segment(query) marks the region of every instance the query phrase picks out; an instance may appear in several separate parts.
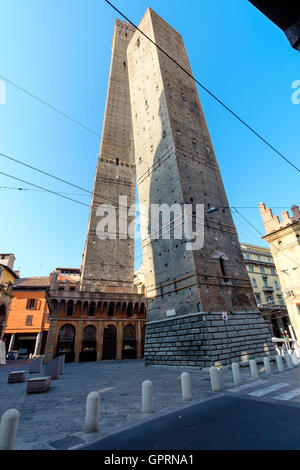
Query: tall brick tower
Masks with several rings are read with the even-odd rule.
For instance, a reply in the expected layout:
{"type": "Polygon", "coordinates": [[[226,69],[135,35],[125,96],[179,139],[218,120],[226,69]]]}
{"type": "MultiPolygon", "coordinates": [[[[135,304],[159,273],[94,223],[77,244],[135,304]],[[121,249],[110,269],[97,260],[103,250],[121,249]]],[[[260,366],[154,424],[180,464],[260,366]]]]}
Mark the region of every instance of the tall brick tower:
{"type": "MultiPolygon", "coordinates": [[[[141,223],[143,258],[144,262],[148,320],[145,353],[146,364],[183,364],[207,366],[213,363],[221,363],[273,353],[273,346],[269,332],[256,306],[253,293],[240,248],[237,234],[229,207],[219,168],[207,127],[194,81],[162,52],[137,30],[131,39],[127,52],[132,116],[137,172],[139,199],[141,206],[141,223]],[[202,249],[186,250],[187,239],[151,239],[148,215],[151,204],[166,204],[170,207],[174,204],[193,204],[192,216],[196,216],[196,204],[204,204],[204,245],[202,249]],[[210,213],[206,212],[213,207],[219,208],[218,212],[210,213]]],[[[187,70],[192,73],[181,36],[149,7],[139,26],[143,32],[187,70]]],[[[174,232],[176,221],[175,215],[169,229],[174,232]]]]}
{"type": "Polygon", "coordinates": [[[116,209],[117,222],[121,221],[126,223],[131,221],[126,214],[125,202],[119,214],[119,196],[127,196],[128,207],[135,203],[135,191],[136,177],[132,131],[131,110],[126,52],[128,44],[135,30],[127,23],[116,20],[112,44],[112,56],[101,145],[94,182],[94,194],[92,201],[87,237],[83,256],[81,284],[83,289],[90,286],[94,288],[107,286],[112,287],[132,287],[134,278],[134,240],[126,237],[119,237],[119,223],[117,223],[116,239],[101,240],[96,234],[96,228],[100,218],[95,214],[100,204],[114,205],[116,209]]]}
{"type": "Polygon", "coordinates": [[[127,46],[134,33],[134,29],[127,23],[116,20],[113,37],[111,64],[101,144],[94,182],[94,194],[92,200],[88,230],[81,268],[80,278],[71,274],[69,269],[57,270],[52,273],[47,296],[51,319],[45,352],[45,362],[49,361],[58,355],[65,354],[67,361],[99,361],[109,359],[117,359],[142,358],[146,318],[145,300],[143,290],[139,291],[134,285],[134,240],[127,236],[125,228],[135,218],[126,214],[124,200],[119,208],[119,197],[127,197],[128,208],[135,203],[135,192],[136,178],[132,132],[131,106],[129,92],[127,57],[127,46]],[[116,213],[116,233],[114,228],[107,228],[111,235],[107,239],[99,237],[98,223],[105,218],[103,204],[111,207],[116,213]],[[101,205],[102,214],[96,212],[101,205]]]}

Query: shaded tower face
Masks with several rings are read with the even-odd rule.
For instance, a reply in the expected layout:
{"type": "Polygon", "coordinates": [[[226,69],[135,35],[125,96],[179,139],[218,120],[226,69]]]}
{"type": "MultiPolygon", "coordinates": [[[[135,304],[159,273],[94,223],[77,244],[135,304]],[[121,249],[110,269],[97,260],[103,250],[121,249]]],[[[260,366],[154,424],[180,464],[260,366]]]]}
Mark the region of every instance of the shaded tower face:
{"type": "MultiPolygon", "coordinates": [[[[220,312],[229,310],[235,312],[257,311],[253,293],[240,248],[237,234],[229,207],[220,172],[201,106],[195,83],[192,79],[145,37],[136,31],[128,47],[128,64],[133,126],[141,220],[142,245],[145,274],[146,294],[148,301],[148,317],[150,321],[164,319],[170,315],[180,316],[202,311],[220,312]],[[159,240],[154,240],[150,233],[153,228],[153,218],[147,219],[152,204],[166,204],[170,208],[174,203],[181,206],[190,205],[191,220],[198,239],[189,250],[190,245],[182,223],[182,239],[174,239],[175,226],[181,223],[176,211],[170,213],[172,222],[166,227],[170,232],[170,239],[163,239],[161,231],[159,240]],[[206,211],[213,207],[219,207],[218,211],[210,214],[206,211]],[[204,243],[202,247],[201,238],[204,232],[204,243]]],[[[148,9],[139,27],[149,37],[180,64],[183,68],[192,73],[181,36],[152,10],[148,9]]]]}
{"type": "Polygon", "coordinates": [[[131,109],[129,92],[127,58],[126,53],[128,44],[133,35],[134,31],[127,23],[116,20],[112,44],[112,54],[105,113],[100,150],[94,182],[94,194],[92,201],[86,244],[83,256],[81,284],[81,288],[102,288],[106,286],[120,288],[132,287],[134,276],[134,240],[125,236],[123,240],[119,235],[119,222],[122,221],[125,225],[133,220],[127,216],[124,201],[119,214],[119,196],[127,197],[128,208],[135,203],[135,183],[136,177],[132,133],[131,109]],[[97,210],[102,203],[114,207],[116,218],[116,234],[114,238],[108,226],[107,240],[99,238],[98,224],[106,213],[97,214],[97,210]]]}

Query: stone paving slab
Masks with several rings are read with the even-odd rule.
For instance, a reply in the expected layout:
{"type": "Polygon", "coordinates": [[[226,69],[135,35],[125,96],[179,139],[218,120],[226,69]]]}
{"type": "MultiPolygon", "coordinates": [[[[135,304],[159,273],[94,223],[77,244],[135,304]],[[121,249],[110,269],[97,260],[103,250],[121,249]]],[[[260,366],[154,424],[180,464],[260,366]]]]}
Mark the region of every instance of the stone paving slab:
{"type": "MultiPolygon", "coordinates": [[[[145,368],[143,360],[124,360],[66,364],[64,373],[52,385],[46,394],[26,394],[26,383],[7,384],[8,373],[21,365],[19,361],[12,361],[4,366],[0,366],[0,416],[10,408],[17,408],[20,412],[19,426],[15,445],[15,449],[45,449],[54,450],[53,443],[62,440],[62,444],[65,448],[69,442],[74,446],[74,436],[86,442],[91,442],[134,425],[180,409],[214,398],[216,394],[211,391],[209,371],[194,368],[154,366],[145,368]],[[84,432],[85,409],[87,396],[92,390],[100,393],[100,414],[99,429],[98,433],[88,434],[84,432]],[[141,390],[142,382],[147,379],[153,381],[154,405],[154,414],[145,416],[141,414],[141,390]],[[182,402],[180,376],[183,371],[188,371],[191,375],[193,401],[186,404],[182,402]]],[[[279,374],[273,366],[274,375],[270,378],[265,375],[263,366],[259,366],[261,378],[266,379],[267,385],[279,382],[289,381],[295,388],[300,381],[300,368],[291,369],[279,374]]],[[[225,368],[221,371],[224,393],[233,387],[231,369],[225,368]]],[[[251,382],[249,368],[241,368],[243,383],[251,382]]],[[[28,370],[30,361],[24,361],[21,368],[28,370]]]]}

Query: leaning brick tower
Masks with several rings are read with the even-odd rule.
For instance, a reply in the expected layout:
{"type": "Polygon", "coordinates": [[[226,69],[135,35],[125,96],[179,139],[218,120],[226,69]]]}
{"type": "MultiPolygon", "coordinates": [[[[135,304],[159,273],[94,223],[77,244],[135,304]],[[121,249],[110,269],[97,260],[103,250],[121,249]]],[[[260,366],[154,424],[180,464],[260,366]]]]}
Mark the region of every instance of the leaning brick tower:
{"type": "Polygon", "coordinates": [[[89,223],[82,265],[81,288],[85,289],[90,287],[94,289],[106,287],[125,288],[131,288],[134,280],[134,240],[125,236],[119,236],[119,221],[124,222],[125,225],[130,222],[126,212],[125,202],[119,207],[119,196],[127,197],[128,208],[135,203],[136,183],[136,175],[132,131],[131,111],[126,54],[128,44],[134,33],[134,29],[126,22],[116,20],[112,44],[112,56],[105,112],[100,150],[94,181],[94,195],[92,199],[89,223]],[[97,214],[97,209],[102,203],[115,206],[117,221],[116,239],[100,239],[96,232],[97,226],[100,218],[97,214]]]}
{"type": "MultiPolygon", "coordinates": [[[[247,273],[219,169],[194,80],[137,30],[130,41],[127,52],[132,118],[136,160],[139,201],[141,205],[141,228],[148,319],[145,350],[145,364],[188,365],[205,366],[250,358],[273,353],[274,349],[269,331],[256,305],[250,281],[247,273]],[[204,227],[204,245],[201,249],[187,250],[187,236],[182,239],[152,239],[150,235],[149,210],[154,205],[192,204],[192,218],[196,213],[196,204],[204,205],[202,220],[204,227]],[[213,213],[206,212],[214,206],[219,210],[213,213]]],[[[138,27],[192,75],[191,69],[181,36],[149,7],[138,27]]],[[[175,217],[170,225],[171,233],[175,228],[175,217]]]]}

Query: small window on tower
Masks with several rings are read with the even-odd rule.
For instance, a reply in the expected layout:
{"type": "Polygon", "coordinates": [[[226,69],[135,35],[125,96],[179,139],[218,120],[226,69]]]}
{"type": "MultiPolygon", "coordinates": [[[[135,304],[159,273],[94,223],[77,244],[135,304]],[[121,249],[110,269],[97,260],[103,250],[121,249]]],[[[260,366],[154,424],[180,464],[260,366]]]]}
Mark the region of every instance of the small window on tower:
{"type": "Polygon", "coordinates": [[[219,261],[222,274],[223,278],[224,278],[224,282],[228,282],[228,278],[226,277],[226,273],[224,264],[224,260],[222,256],[220,256],[219,261]]]}

